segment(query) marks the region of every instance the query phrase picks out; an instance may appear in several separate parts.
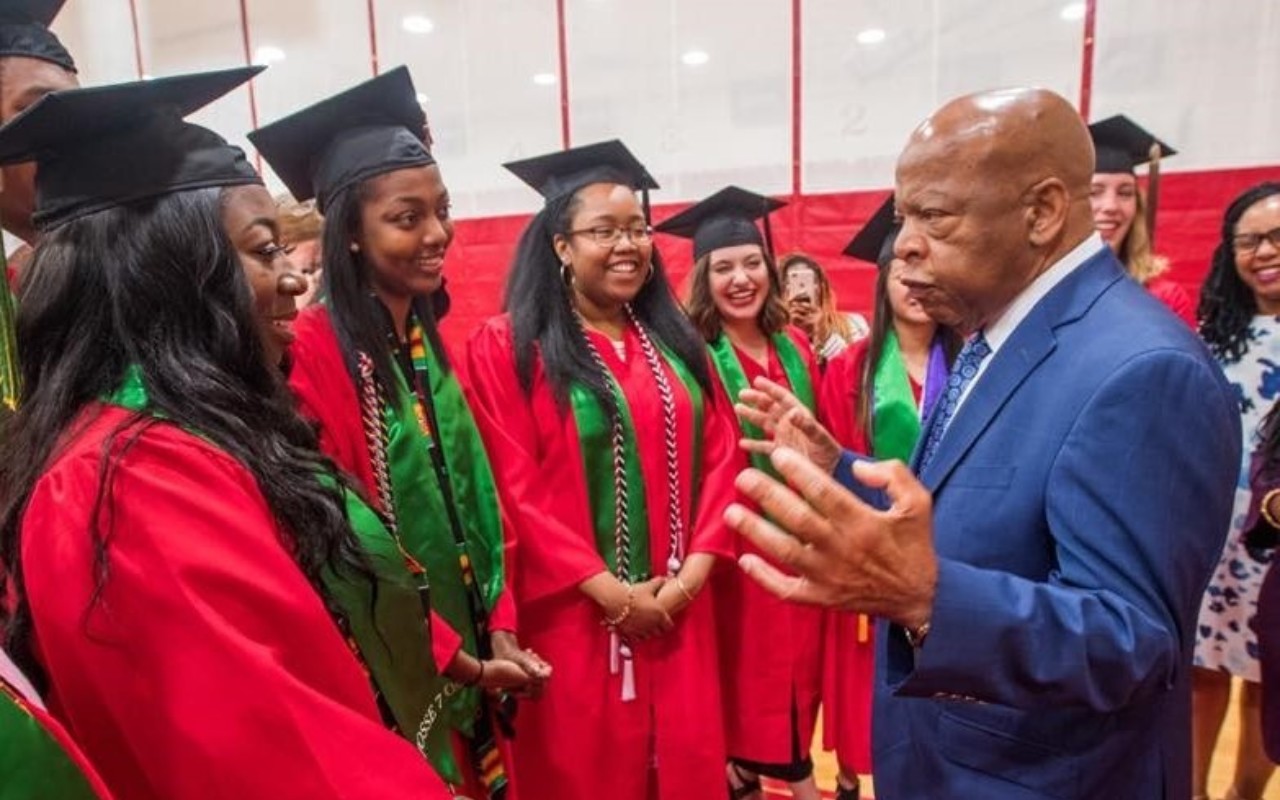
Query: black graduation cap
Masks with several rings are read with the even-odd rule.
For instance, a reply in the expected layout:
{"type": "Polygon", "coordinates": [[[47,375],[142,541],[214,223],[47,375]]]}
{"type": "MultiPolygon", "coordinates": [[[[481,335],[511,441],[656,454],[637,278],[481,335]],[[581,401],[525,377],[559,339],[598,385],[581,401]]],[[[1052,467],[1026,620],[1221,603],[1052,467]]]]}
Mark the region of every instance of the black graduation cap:
{"type": "Polygon", "coordinates": [[[901,224],[895,214],[895,198],[891,193],[843,251],[845,255],[883,267],[892,260],[893,249],[901,224]]]}
{"type": "Polygon", "coordinates": [[[0,129],[0,164],[37,162],[35,225],[46,230],[81,216],[115,206],[190,189],[262,182],[241,151],[212,131],[183,121],[183,117],[205,106],[258,74],[264,67],[240,68],[57,92],[45,96],[0,129]]]}
{"type": "Polygon", "coordinates": [[[645,167],[620,140],[614,139],[503,164],[506,168],[538,192],[549,202],[570,194],[587,185],[604,182],[623,184],[642,192],[645,217],[649,217],[648,191],[660,187],[645,167]]]}
{"type": "Polygon", "coordinates": [[[1176,151],[1124,115],[1116,115],[1093,123],[1089,127],[1096,154],[1095,173],[1133,173],[1135,167],[1152,161],[1151,150],[1153,144],[1159,144],[1161,158],[1176,155],[1176,151]]]}
{"type": "Polygon", "coordinates": [[[401,169],[436,163],[424,139],[427,121],[408,70],[403,65],[248,134],[250,139],[299,202],[315,197],[322,214],[329,201],[342,190],[371,177],[401,169]]]}
{"type": "Polygon", "coordinates": [[[33,58],[53,63],[72,73],[77,71],[72,57],[49,27],[66,0],[0,0],[0,57],[16,56],[33,58]]]}
{"type": "Polygon", "coordinates": [[[695,261],[715,249],[744,244],[766,245],[771,256],[773,249],[768,215],[786,205],[786,203],[733,186],[729,186],[656,226],[655,230],[693,240],[693,251],[695,261]],[[754,221],[760,218],[764,219],[766,235],[763,239],[754,221]]]}

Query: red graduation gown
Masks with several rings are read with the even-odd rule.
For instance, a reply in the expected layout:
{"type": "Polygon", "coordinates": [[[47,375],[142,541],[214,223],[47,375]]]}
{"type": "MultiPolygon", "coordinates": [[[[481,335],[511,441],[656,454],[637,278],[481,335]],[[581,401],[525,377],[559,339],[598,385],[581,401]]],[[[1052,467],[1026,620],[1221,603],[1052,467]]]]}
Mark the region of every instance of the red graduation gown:
{"type": "MultiPolygon", "coordinates": [[[[850,612],[829,610],[824,613],[824,655],[822,688],[824,749],[836,751],[840,763],[864,774],[871,772],[871,720],[874,674],[874,626],[869,619],[850,612]]],[[[867,434],[857,422],[856,415],[862,369],[867,357],[869,340],[864,338],[827,363],[818,400],[822,421],[843,447],[862,453],[870,453],[871,447],[867,434]]]]}
{"type": "Polygon", "coordinates": [[[442,782],[412,745],[383,726],[366,676],[316,593],[282,545],[282,533],[250,473],[241,464],[203,439],[164,423],[124,431],[114,442],[120,455],[113,465],[110,498],[100,507],[99,530],[109,533],[106,580],[97,598],[96,537],[91,533],[105,445],[131,412],[100,406],[88,409],[36,485],[22,520],[22,564],[36,635],[36,654],[50,680],[49,706],[83,748],[115,795],[132,800],[199,800],[203,798],[448,798],[442,782]]]}
{"type": "MultiPolygon", "coordinates": [[[[294,329],[296,338],[290,349],[289,385],[299,402],[299,413],[319,424],[319,448],[346,473],[356,479],[366,501],[376,507],[378,503],[377,486],[362,422],[356,384],[350,375],[326,307],[318,303],[309,307],[299,316],[294,329]]],[[[433,655],[442,674],[462,646],[462,637],[448,622],[433,611],[430,618],[433,655]]],[[[516,615],[508,578],[489,618],[490,631],[516,631],[516,615]]],[[[477,796],[482,794],[462,737],[455,736],[454,749],[463,772],[464,790],[477,796]]],[[[499,734],[498,744],[507,768],[508,782],[508,800],[516,800],[517,787],[510,761],[508,742],[499,734]]],[[[511,522],[503,515],[505,574],[510,575],[514,544],[511,522]]],[[[474,408],[475,404],[468,395],[468,404],[474,408]]]]}
{"type": "MultiPolygon", "coordinates": [[[[551,663],[555,671],[542,699],[522,704],[514,743],[522,800],[594,800],[606,794],[612,800],[702,800],[723,796],[725,760],[712,603],[705,591],[677,617],[673,633],[634,645],[636,700],[621,701],[621,678],[609,672],[610,637],[597,606],[576,588],[583,580],[608,569],[595,544],[582,458],[572,412],[560,412],[540,367],[536,366],[531,395],[520,388],[508,318],[490,320],[469,342],[468,369],[477,400],[477,420],[491,453],[499,487],[518,534],[519,556],[514,586],[525,642],[551,663]],[[658,785],[651,795],[645,783],[649,767],[656,758],[658,785]]],[[[593,332],[596,347],[623,389],[635,423],[649,518],[652,564],[655,574],[665,574],[669,547],[665,529],[667,488],[661,401],[633,330],[626,334],[627,360],[620,360],[607,338],[593,332]]],[[[738,464],[727,402],[722,395],[706,405],[698,502],[693,514],[688,551],[732,556],[732,537],[721,516],[731,498],[738,464]]],[[[667,373],[677,396],[677,421],[683,442],[691,437],[692,407],[676,375],[667,373]]],[[[692,478],[691,450],[681,448],[680,473],[687,499],[692,478]]]]}
{"type": "MultiPolygon", "coordinates": [[[[291,365],[288,383],[298,400],[300,414],[319,423],[320,448],[345,472],[357,480],[366,500],[376,506],[378,494],[367,443],[362,425],[356,385],[350,376],[327,310],[323,305],[312,305],[302,313],[295,325],[296,339],[290,349],[291,365]]],[[[443,670],[453,658],[461,644],[461,637],[441,618],[432,614],[432,644],[439,668],[443,670]]],[[[515,609],[508,583],[498,599],[490,619],[490,630],[516,630],[515,609]]],[[[514,541],[509,535],[506,544],[506,568],[509,570],[514,541]]],[[[510,526],[504,516],[504,530],[510,531],[510,526]]],[[[467,399],[474,410],[475,403],[467,399]]]]}
{"type": "Polygon", "coordinates": [[[1175,314],[1194,330],[1198,328],[1195,305],[1191,297],[1181,285],[1162,277],[1157,277],[1150,280],[1145,284],[1145,288],[1153,295],[1160,300],[1175,314]]]}
{"type": "MultiPolygon", "coordinates": [[[[772,764],[788,764],[794,760],[793,742],[799,741],[799,754],[806,757],[812,741],[820,697],[822,609],[783,601],[770,594],[733,564],[716,575],[715,591],[721,651],[727,749],[732,757],[772,764]],[[794,726],[792,720],[793,701],[797,712],[794,726]]],[[[770,346],[767,370],[741,351],[735,351],[749,383],[762,375],[786,387],[790,384],[774,349],[770,346]]],[[[819,388],[819,376],[808,338],[792,329],[787,331],[806,362],[815,396],[819,388]]],[[[737,553],[762,553],[743,537],[735,537],[737,553]]],[[[746,466],[746,455],[739,450],[739,466],[746,466]]]]}

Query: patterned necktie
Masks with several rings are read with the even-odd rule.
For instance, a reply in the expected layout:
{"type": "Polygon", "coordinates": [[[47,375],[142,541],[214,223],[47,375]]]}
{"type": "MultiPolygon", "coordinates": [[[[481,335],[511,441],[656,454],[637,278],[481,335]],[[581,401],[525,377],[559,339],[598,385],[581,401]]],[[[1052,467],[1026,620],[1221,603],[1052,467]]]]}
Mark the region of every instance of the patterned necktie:
{"type": "Polygon", "coordinates": [[[917,474],[921,474],[932,459],[942,438],[958,407],[965,389],[975,377],[983,360],[993,352],[980,330],[962,348],[948,376],[946,390],[938,402],[938,406],[931,419],[923,453],[920,459],[917,474]]]}

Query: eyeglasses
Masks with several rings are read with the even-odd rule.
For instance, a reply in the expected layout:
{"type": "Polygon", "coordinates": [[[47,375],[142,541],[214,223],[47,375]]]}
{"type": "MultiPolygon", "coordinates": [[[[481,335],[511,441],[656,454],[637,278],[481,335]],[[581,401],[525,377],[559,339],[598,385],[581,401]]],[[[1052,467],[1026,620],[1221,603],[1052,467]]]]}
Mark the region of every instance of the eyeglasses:
{"type": "Polygon", "coordinates": [[[653,232],[650,226],[641,222],[624,227],[614,226],[597,226],[589,228],[567,231],[568,235],[573,236],[582,235],[590,237],[596,244],[605,247],[612,247],[617,245],[625,235],[634,245],[646,244],[651,241],[653,232]]]}
{"type": "Polygon", "coordinates": [[[1236,254],[1246,255],[1255,253],[1261,245],[1264,240],[1269,241],[1273,248],[1280,250],[1280,226],[1264,233],[1253,233],[1237,234],[1232,237],[1232,247],[1236,254]]]}

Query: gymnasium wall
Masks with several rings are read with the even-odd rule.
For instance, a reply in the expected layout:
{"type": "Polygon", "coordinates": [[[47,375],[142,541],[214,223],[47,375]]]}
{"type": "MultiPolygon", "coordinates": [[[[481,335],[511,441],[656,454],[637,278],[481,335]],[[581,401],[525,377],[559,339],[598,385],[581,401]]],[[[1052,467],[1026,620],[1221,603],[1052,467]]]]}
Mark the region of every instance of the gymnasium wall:
{"type": "MultiPolygon", "coordinates": [[[[1090,121],[1123,111],[1181,151],[1164,164],[1156,248],[1172,260],[1174,278],[1198,291],[1225,204],[1244,186],[1280,176],[1280,8],[1274,0],[1010,0],[998,4],[977,0],[582,0],[70,0],[53,26],[77,58],[85,86],[262,61],[272,65],[257,81],[194,116],[252,152],[242,133],[393,66],[408,64],[418,85],[459,221],[447,266],[455,309],[446,331],[454,343],[499,306],[503,275],[516,238],[538,198],[499,166],[503,161],[606,138],[621,137],[650,168],[664,188],[653,195],[657,220],[730,182],[789,200],[774,222],[778,250],[804,249],[826,264],[845,308],[868,308],[872,271],[837,254],[892,186],[894,158],[914,125],[944,100],[965,92],[1015,84],[1045,85],[1072,99],[1090,121]]],[[[659,245],[678,278],[688,271],[687,244],[663,239],[659,245]]]]}

